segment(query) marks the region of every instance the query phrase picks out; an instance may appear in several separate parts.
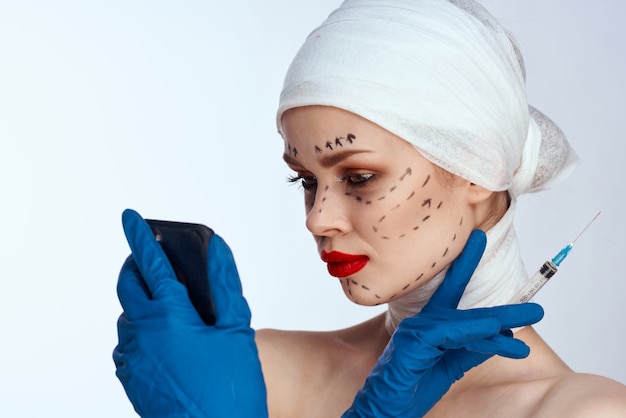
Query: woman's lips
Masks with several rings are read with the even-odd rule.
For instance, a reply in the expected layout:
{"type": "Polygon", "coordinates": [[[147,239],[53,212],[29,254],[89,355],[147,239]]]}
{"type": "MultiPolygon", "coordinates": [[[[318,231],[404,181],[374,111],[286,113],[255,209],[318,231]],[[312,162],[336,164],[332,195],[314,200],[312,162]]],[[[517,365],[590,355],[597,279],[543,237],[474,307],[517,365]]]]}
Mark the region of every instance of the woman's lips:
{"type": "Polygon", "coordinates": [[[328,272],[334,277],[343,278],[354,274],[361,270],[368,263],[369,259],[366,255],[357,255],[347,254],[335,251],[330,252],[322,251],[321,256],[322,260],[327,263],[328,272]]]}

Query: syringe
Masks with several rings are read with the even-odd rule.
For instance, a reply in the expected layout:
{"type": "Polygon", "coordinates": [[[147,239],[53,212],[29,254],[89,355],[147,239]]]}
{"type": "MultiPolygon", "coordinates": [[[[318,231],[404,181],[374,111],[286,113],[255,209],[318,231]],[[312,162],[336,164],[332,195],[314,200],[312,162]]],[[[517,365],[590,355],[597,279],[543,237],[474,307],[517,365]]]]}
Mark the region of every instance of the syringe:
{"type": "Polygon", "coordinates": [[[557,255],[550,260],[546,261],[540,268],[528,281],[513,297],[509,303],[522,303],[527,302],[532,299],[535,295],[558,270],[558,267],[568,255],[577,239],[581,236],[590,225],[597,219],[601,212],[598,212],[594,217],[583,229],[576,237],[574,240],[557,253],[557,255]]]}

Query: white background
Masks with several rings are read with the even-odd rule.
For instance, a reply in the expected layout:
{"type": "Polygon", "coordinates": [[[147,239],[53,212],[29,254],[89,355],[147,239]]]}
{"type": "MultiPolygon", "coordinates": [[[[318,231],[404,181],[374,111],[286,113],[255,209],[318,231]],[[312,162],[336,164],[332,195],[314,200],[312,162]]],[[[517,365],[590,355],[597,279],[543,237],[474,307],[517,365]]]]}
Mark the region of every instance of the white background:
{"type": "MultiPolygon", "coordinates": [[[[121,230],[120,213],[130,206],[145,216],[207,223],[227,240],[235,253],[255,327],[330,329],[351,325],[379,311],[349,304],[335,280],[327,275],[305,228],[300,191],[284,182],[288,172],[281,162],[282,142],[275,131],[274,113],[285,70],[307,33],[339,4],[338,0],[202,1],[0,1],[0,217],[2,225],[0,245],[0,417],[130,417],[135,415],[115,374],[111,354],[116,342],[116,320],[121,310],[115,292],[118,270],[129,251],[121,230]]],[[[527,266],[533,271],[571,240],[599,210],[603,214],[581,239],[555,278],[538,296],[547,313],[538,330],[575,370],[603,374],[626,383],[624,348],[625,287],[623,269],[625,221],[624,180],[626,85],[624,3],[615,0],[489,1],[484,3],[517,35],[527,62],[529,101],[559,123],[580,155],[583,163],[568,181],[556,189],[521,199],[517,223],[527,266]]]]}

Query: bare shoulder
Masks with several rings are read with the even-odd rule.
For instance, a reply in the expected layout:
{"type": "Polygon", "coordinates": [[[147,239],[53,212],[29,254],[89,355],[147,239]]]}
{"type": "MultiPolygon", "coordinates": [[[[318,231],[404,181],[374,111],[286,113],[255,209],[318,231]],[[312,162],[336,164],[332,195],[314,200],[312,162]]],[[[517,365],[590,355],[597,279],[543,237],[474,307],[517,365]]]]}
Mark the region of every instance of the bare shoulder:
{"type": "MultiPolygon", "coordinates": [[[[267,389],[268,401],[271,416],[283,416],[318,417],[338,416],[349,407],[356,392],[362,385],[378,354],[371,346],[376,339],[372,338],[371,323],[377,321],[368,321],[353,327],[336,331],[290,331],[271,329],[264,329],[256,331],[256,340],[267,389]]],[[[383,347],[387,341],[382,341],[383,347]]]]}
{"type": "Polygon", "coordinates": [[[542,416],[592,417],[626,417],[626,386],[618,382],[608,378],[590,374],[577,373],[571,372],[559,378],[546,394],[540,406],[542,416]]]}

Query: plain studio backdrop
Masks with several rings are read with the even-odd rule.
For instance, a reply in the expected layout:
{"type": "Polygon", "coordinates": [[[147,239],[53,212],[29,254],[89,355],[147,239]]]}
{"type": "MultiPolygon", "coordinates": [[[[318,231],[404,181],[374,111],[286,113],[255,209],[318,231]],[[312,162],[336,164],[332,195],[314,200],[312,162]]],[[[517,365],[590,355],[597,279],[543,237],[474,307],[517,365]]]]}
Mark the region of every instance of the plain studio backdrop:
{"type": "MultiPolygon", "coordinates": [[[[0,292],[0,417],[132,417],[135,413],[115,375],[111,353],[117,342],[116,321],[121,309],[115,291],[119,268],[129,252],[119,220],[123,208],[134,208],[144,216],[208,224],[227,240],[235,255],[256,327],[321,330],[340,328],[367,319],[383,309],[355,306],[345,298],[337,280],[327,274],[305,225],[301,191],[284,181],[289,172],[281,160],[282,142],[275,130],[274,115],[285,69],[308,33],[339,5],[339,0],[202,1],[1,1],[0,5],[0,166],[2,235],[0,257],[2,288],[0,292]]],[[[558,353],[577,371],[601,374],[626,383],[623,330],[626,311],[623,267],[626,202],[624,180],[626,86],[623,41],[626,37],[623,3],[613,0],[595,1],[491,0],[484,3],[516,35],[527,62],[529,102],[558,122],[581,157],[581,164],[571,178],[553,190],[521,198],[516,221],[527,268],[531,273],[573,239],[599,210],[602,214],[577,243],[558,273],[537,297],[547,314],[537,328],[558,353]]]]}

